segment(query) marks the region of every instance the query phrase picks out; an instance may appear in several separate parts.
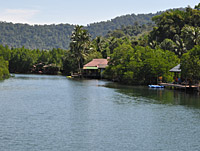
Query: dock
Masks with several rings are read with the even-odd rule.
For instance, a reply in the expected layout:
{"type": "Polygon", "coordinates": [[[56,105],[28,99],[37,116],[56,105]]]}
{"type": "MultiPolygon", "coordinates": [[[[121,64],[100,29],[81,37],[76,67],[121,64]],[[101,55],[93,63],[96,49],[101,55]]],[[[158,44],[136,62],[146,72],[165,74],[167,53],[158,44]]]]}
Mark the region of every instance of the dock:
{"type": "Polygon", "coordinates": [[[183,89],[188,90],[186,89],[195,90],[199,91],[199,89],[200,85],[191,85],[181,84],[167,83],[160,83],[161,86],[174,88],[177,89],[183,89]]]}

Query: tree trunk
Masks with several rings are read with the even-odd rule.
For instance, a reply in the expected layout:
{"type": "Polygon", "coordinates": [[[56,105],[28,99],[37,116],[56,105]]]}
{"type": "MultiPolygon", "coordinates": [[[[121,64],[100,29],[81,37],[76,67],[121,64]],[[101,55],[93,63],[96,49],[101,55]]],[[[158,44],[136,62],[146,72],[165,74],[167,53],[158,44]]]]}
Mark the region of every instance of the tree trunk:
{"type": "Polygon", "coordinates": [[[81,65],[79,64],[81,64],[79,60],[78,64],[79,72],[79,79],[82,75],[81,70],[81,65]]]}

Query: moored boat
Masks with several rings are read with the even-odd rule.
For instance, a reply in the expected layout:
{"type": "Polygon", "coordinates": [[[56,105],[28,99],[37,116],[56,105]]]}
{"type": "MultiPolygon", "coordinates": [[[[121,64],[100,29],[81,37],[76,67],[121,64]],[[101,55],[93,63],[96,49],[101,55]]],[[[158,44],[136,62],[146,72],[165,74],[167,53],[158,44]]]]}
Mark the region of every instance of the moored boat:
{"type": "Polygon", "coordinates": [[[151,88],[164,88],[164,86],[156,85],[147,85],[151,88]]]}

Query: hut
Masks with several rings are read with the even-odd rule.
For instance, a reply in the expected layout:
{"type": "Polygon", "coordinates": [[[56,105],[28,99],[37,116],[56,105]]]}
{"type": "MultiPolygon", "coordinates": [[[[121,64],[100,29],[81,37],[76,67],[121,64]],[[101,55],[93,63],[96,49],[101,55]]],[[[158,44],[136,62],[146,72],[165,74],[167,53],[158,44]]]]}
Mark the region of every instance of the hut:
{"type": "Polygon", "coordinates": [[[33,65],[31,69],[31,73],[40,74],[58,74],[59,70],[60,71],[59,67],[54,64],[51,64],[45,65],[45,63],[39,63],[34,65],[33,65]]]}
{"type": "Polygon", "coordinates": [[[172,87],[176,89],[184,89],[185,91],[188,90],[194,90],[200,92],[200,85],[198,83],[194,83],[193,84],[192,79],[186,79],[188,78],[182,79],[181,80],[181,75],[180,75],[181,73],[180,64],[179,64],[168,71],[175,73],[174,76],[174,83],[163,83],[159,84],[162,86],[169,87],[173,88],[172,87]]]}
{"type": "Polygon", "coordinates": [[[43,72],[46,74],[50,74],[54,75],[58,74],[59,70],[60,70],[58,66],[55,65],[57,64],[47,64],[49,65],[45,65],[43,66],[44,70],[43,72]]]}
{"type": "Polygon", "coordinates": [[[169,70],[169,72],[171,72],[175,73],[174,76],[174,82],[177,83],[181,83],[180,76],[181,71],[180,66],[180,64],[178,64],[178,65],[169,70]]]}
{"type": "Polygon", "coordinates": [[[105,69],[108,64],[108,60],[106,59],[93,59],[92,61],[83,66],[83,76],[87,78],[102,78],[103,74],[102,76],[102,73],[105,69]]]}
{"type": "Polygon", "coordinates": [[[39,74],[43,73],[43,69],[44,71],[43,66],[46,64],[44,63],[40,62],[42,63],[40,63],[33,65],[31,69],[30,68],[31,72],[31,73],[35,73],[38,74],[39,72],[39,74]]]}

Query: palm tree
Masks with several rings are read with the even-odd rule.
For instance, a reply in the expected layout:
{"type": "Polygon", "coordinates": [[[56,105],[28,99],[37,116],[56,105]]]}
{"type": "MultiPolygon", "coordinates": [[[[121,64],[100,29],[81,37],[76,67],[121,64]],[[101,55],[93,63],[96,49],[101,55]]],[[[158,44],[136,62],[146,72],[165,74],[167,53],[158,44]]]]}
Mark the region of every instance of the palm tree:
{"type": "Polygon", "coordinates": [[[195,5],[195,9],[200,10],[200,3],[197,5],[195,5]]]}
{"type": "Polygon", "coordinates": [[[183,39],[186,44],[188,50],[193,48],[195,44],[196,45],[199,45],[200,43],[200,29],[199,27],[195,27],[187,25],[185,25],[181,31],[182,32],[181,35],[183,38],[183,39]]]}
{"type": "Polygon", "coordinates": [[[90,48],[89,50],[90,42],[90,35],[89,35],[87,30],[83,29],[82,30],[83,26],[76,25],[73,32],[72,33],[71,37],[70,48],[71,54],[75,61],[78,66],[79,75],[83,74],[81,73],[81,69],[83,66],[84,58],[88,55],[90,48]]]}

